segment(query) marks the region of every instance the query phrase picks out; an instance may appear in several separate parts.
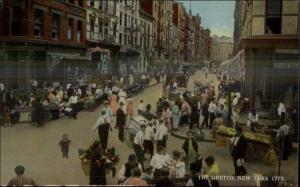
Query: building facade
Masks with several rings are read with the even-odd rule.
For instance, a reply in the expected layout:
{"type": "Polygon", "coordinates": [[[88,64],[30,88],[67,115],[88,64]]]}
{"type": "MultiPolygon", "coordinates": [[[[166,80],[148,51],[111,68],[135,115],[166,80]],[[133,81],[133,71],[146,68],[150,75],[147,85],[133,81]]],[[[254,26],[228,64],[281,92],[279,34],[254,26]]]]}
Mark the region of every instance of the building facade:
{"type": "Polygon", "coordinates": [[[217,67],[221,63],[227,60],[232,56],[233,50],[233,40],[232,38],[223,36],[219,37],[215,35],[213,37],[212,35],[211,48],[211,63],[215,64],[217,67]]]}
{"type": "Polygon", "coordinates": [[[211,43],[210,30],[208,29],[204,29],[204,62],[207,67],[210,67],[211,53],[210,55],[211,51],[211,43]]]}
{"type": "Polygon", "coordinates": [[[178,49],[178,61],[179,63],[183,63],[184,61],[184,56],[185,50],[184,52],[185,46],[185,18],[186,20],[185,13],[185,9],[182,3],[175,2],[173,5],[173,25],[177,28],[178,28],[178,49]]]}
{"type": "Polygon", "coordinates": [[[118,10],[119,4],[117,0],[108,1],[106,0],[87,0],[87,22],[86,26],[87,50],[87,55],[93,62],[97,64],[97,69],[96,69],[98,73],[107,74],[115,72],[118,72],[118,65],[116,55],[120,49],[121,43],[119,40],[118,24],[119,18],[118,10]]]}
{"type": "Polygon", "coordinates": [[[299,26],[299,1],[278,0],[280,1],[266,0],[261,1],[247,1],[239,11],[242,11],[240,37],[239,49],[245,49],[245,74],[242,91],[246,96],[250,98],[252,108],[256,107],[260,107],[269,109],[276,108],[279,102],[284,102],[287,108],[292,107],[296,107],[299,103],[297,95],[299,94],[298,82],[299,78],[299,34],[298,30],[299,26]]]}
{"type": "Polygon", "coordinates": [[[196,16],[193,16],[193,23],[195,28],[194,41],[194,55],[195,53],[193,61],[194,64],[199,64],[200,62],[200,50],[201,46],[200,44],[201,30],[200,32],[201,24],[201,18],[198,13],[196,16]]]}
{"type": "Polygon", "coordinates": [[[86,27],[86,5],[83,0],[63,1],[25,0],[16,0],[12,1],[4,0],[2,2],[0,19],[0,42],[1,40],[0,53],[0,78],[5,83],[6,87],[14,89],[19,88],[29,88],[32,80],[40,80],[40,84],[56,80],[62,81],[66,81],[65,71],[69,70],[78,73],[86,73],[76,62],[83,60],[82,56],[85,54],[86,40],[86,27]],[[73,63],[72,68],[70,65],[73,63]]]}
{"type": "Polygon", "coordinates": [[[139,15],[140,15],[139,11],[140,7],[139,0],[120,0],[119,17],[119,39],[122,44],[119,54],[118,52],[118,57],[119,73],[124,74],[138,72],[138,68],[140,65],[140,39],[139,41],[140,35],[140,20],[139,15]]]}
{"type": "Polygon", "coordinates": [[[140,30],[141,28],[140,36],[139,40],[140,40],[141,51],[140,58],[140,64],[138,67],[138,72],[147,72],[149,67],[150,70],[151,69],[150,67],[154,65],[153,63],[152,54],[153,34],[153,29],[152,25],[153,21],[154,18],[150,14],[145,11],[141,9],[140,10],[139,12],[140,16],[140,30]]]}

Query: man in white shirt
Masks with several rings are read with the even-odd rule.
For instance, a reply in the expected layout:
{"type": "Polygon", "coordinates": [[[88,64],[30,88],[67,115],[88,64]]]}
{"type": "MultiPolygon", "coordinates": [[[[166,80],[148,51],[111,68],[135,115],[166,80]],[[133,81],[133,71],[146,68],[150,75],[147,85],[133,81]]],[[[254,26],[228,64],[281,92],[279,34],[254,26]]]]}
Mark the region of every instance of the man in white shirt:
{"type": "Polygon", "coordinates": [[[162,168],[167,167],[171,164],[172,159],[171,158],[167,153],[166,155],[166,148],[162,146],[157,146],[157,152],[152,158],[150,162],[150,166],[151,166],[153,170],[152,171],[153,178],[157,177],[159,176],[159,172],[162,168]]]}
{"type": "Polygon", "coordinates": [[[154,123],[149,123],[149,125],[145,128],[144,139],[144,152],[150,154],[152,158],[154,152],[154,148],[153,141],[155,137],[154,129],[153,124],[154,123]]]}
{"type": "Polygon", "coordinates": [[[142,115],[143,112],[145,112],[145,106],[142,99],[141,101],[140,99],[140,103],[138,105],[138,114],[141,115],[142,115]]]}
{"type": "Polygon", "coordinates": [[[109,132],[109,130],[112,130],[111,126],[111,122],[109,117],[107,117],[106,112],[107,111],[103,109],[101,112],[101,115],[97,120],[95,124],[93,129],[94,131],[98,130],[98,134],[103,151],[104,150],[107,148],[109,132]]]}
{"type": "Polygon", "coordinates": [[[71,97],[69,99],[69,104],[72,109],[72,114],[74,115],[72,115],[74,119],[77,119],[77,108],[78,98],[76,94],[74,92],[71,97]]]}
{"type": "Polygon", "coordinates": [[[145,127],[147,127],[143,124],[139,126],[141,127],[140,128],[136,134],[134,138],[133,144],[133,148],[137,158],[138,162],[143,166],[144,158],[144,145],[143,147],[144,141],[144,137],[145,127]]]}
{"type": "Polygon", "coordinates": [[[155,135],[155,139],[157,143],[157,146],[161,146],[166,147],[166,143],[168,135],[168,130],[164,123],[163,119],[160,119],[158,124],[157,127],[155,135]]]}
{"type": "Polygon", "coordinates": [[[214,99],[210,102],[208,110],[209,111],[210,119],[209,127],[210,129],[212,128],[212,124],[214,120],[216,117],[217,105],[216,107],[215,99],[214,99]]]}
{"type": "Polygon", "coordinates": [[[119,101],[118,102],[119,107],[120,105],[119,104],[122,102],[124,104],[123,106],[123,110],[126,114],[127,109],[127,105],[126,102],[127,96],[126,92],[124,92],[121,88],[118,93],[119,101]]]}
{"type": "Polygon", "coordinates": [[[108,122],[111,123],[113,118],[112,110],[111,109],[109,105],[108,106],[108,101],[104,101],[104,108],[102,108],[106,111],[106,115],[108,119],[108,122]]]}

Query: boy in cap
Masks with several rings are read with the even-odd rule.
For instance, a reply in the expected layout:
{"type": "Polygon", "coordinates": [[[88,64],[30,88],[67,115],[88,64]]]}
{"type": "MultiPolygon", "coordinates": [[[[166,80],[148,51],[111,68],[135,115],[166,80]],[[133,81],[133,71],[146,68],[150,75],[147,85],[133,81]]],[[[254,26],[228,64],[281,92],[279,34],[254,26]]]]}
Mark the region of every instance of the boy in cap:
{"type": "Polygon", "coordinates": [[[63,136],[59,143],[60,148],[61,147],[62,156],[64,159],[64,157],[68,158],[69,148],[69,146],[71,142],[68,138],[68,135],[67,134],[63,134],[63,136]]]}

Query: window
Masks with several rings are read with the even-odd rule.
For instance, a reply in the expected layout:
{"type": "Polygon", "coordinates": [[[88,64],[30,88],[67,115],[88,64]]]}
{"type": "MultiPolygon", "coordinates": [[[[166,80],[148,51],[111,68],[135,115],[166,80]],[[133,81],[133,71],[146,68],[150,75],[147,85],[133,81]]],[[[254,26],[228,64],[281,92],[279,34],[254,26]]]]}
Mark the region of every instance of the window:
{"type": "Polygon", "coordinates": [[[68,40],[72,40],[73,38],[73,18],[68,18],[68,23],[67,38],[68,40]]]}
{"type": "Polygon", "coordinates": [[[100,40],[103,40],[103,23],[104,22],[100,21],[99,26],[99,36],[100,40]]]}
{"type": "Polygon", "coordinates": [[[280,34],[281,32],[281,18],[282,4],[282,0],[267,0],[266,5],[266,24],[265,33],[268,34],[280,34]]]}
{"type": "Polygon", "coordinates": [[[123,14],[124,13],[120,12],[119,24],[122,25],[122,22],[123,14]]]}
{"type": "Polygon", "coordinates": [[[90,4],[89,2],[90,6],[94,7],[94,0],[90,0],[90,2],[89,0],[90,4]]]}
{"type": "Polygon", "coordinates": [[[124,21],[125,28],[127,25],[127,14],[125,14],[124,21]]]}
{"type": "Polygon", "coordinates": [[[21,12],[21,7],[17,6],[11,8],[11,35],[17,36],[21,35],[21,18],[22,18],[21,14],[22,10],[21,12]]]}
{"type": "Polygon", "coordinates": [[[99,0],[99,9],[102,10],[103,8],[103,0],[99,0]]]}
{"type": "Polygon", "coordinates": [[[43,10],[37,9],[35,9],[34,12],[35,17],[34,20],[34,35],[40,37],[42,37],[44,34],[44,29],[43,31],[44,23],[44,14],[43,10]]]}
{"type": "Polygon", "coordinates": [[[117,24],[115,22],[113,25],[113,36],[116,37],[117,29],[117,24]]]}
{"type": "Polygon", "coordinates": [[[53,14],[52,17],[52,39],[59,39],[60,35],[59,37],[60,31],[60,15],[56,14],[53,14]]]}
{"type": "Polygon", "coordinates": [[[69,0],[70,3],[74,4],[75,2],[75,0],[69,0]]]}
{"type": "Polygon", "coordinates": [[[90,18],[90,39],[94,39],[94,32],[95,22],[95,18],[91,17],[90,18]]]}
{"type": "Polygon", "coordinates": [[[108,39],[109,25],[110,24],[106,23],[104,25],[104,39],[107,40],[108,39]]]}
{"type": "Polygon", "coordinates": [[[119,44],[122,44],[122,34],[120,32],[119,37],[119,44]]]}
{"type": "Polygon", "coordinates": [[[80,42],[82,38],[81,36],[82,34],[81,35],[82,31],[82,21],[78,20],[77,25],[77,41],[80,42]]]}
{"type": "Polygon", "coordinates": [[[83,0],[78,0],[78,5],[81,7],[83,7],[83,0]]]}

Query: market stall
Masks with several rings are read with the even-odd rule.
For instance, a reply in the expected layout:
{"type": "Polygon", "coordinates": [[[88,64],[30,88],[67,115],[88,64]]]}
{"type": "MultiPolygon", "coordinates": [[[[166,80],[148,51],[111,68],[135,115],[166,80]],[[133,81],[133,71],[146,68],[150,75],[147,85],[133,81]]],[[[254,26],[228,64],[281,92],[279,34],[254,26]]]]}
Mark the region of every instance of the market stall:
{"type": "MultiPolygon", "coordinates": [[[[243,134],[246,139],[248,143],[248,151],[246,160],[247,159],[260,159],[264,158],[273,142],[273,137],[270,135],[264,134],[266,133],[253,132],[249,130],[244,130],[243,134]]],[[[232,137],[236,134],[236,130],[235,129],[231,127],[227,127],[223,125],[221,125],[217,130],[217,134],[216,141],[217,145],[221,145],[226,146],[227,144],[228,138],[232,137]],[[221,141],[226,141],[224,142],[221,141]]]]}

